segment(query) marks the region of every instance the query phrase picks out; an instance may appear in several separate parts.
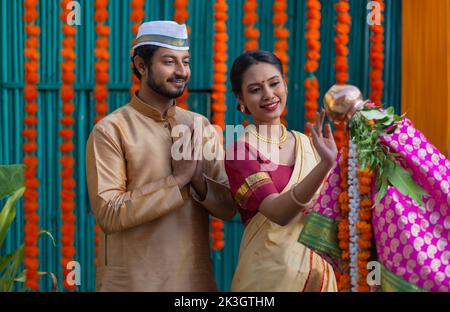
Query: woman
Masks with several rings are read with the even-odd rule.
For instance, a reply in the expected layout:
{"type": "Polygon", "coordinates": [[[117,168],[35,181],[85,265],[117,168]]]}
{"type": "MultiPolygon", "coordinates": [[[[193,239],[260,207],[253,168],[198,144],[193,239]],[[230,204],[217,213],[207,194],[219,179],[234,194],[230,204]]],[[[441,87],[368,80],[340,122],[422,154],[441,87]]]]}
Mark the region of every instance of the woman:
{"type": "Polygon", "coordinates": [[[254,121],[227,151],[225,165],[232,193],[238,205],[242,220],[245,226],[237,267],[231,286],[231,291],[337,291],[333,268],[317,254],[297,241],[304,222],[304,211],[312,206],[314,199],[327,175],[335,165],[337,149],[328,123],[325,128],[325,135],[321,134],[325,112],[318,113],[315,125],[308,124],[312,135],[312,145],[309,138],[303,134],[293,131],[288,131],[281,123],[280,118],[286,105],[287,88],[280,60],[270,52],[260,51],[251,51],[243,54],[236,59],[231,69],[231,81],[233,93],[237,96],[240,111],[252,115],[254,121]]]}

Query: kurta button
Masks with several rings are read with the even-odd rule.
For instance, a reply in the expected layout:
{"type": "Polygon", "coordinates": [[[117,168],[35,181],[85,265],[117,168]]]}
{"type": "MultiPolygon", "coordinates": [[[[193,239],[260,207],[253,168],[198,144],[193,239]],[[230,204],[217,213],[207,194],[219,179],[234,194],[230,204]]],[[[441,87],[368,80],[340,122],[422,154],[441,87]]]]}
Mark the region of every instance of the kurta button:
{"type": "Polygon", "coordinates": [[[168,124],[166,123],[164,123],[164,127],[167,128],[168,128],[168,124]]]}

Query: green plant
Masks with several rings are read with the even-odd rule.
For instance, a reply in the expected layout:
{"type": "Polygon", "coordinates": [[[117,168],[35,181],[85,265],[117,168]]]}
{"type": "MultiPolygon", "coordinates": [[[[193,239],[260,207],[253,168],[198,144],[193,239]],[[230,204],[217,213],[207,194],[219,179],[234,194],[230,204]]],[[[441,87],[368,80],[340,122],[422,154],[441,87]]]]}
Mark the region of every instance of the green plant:
{"type": "Polygon", "coordinates": [[[376,173],[376,190],[377,194],[376,201],[377,205],[385,195],[389,185],[396,187],[398,191],[410,197],[423,206],[423,197],[429,194],[414,181],[409,173],[400,164],[398,159],[401,155],[390,151],[387,147],[381,144],[380,137],[382,135],[394,133],[397,127],[396,123],[403,120],[404,115],[400,116],[394,114],[394,108],[390,107],[382,111],[377,107],[365,107],[364,109],[355,114],[349,124],[350,134],[356,145],[358,154],[358,160],[361,169],[369,168],[376,173]]]}
{"type": "MultiPolygon", "coordinates": [[[[23,175],[24,169],[24,165],[0,165],[0,200],[8,197],[6,202],[0,213],[0,251],[3,246],[5,239],[16,216],[17,203],[23,195],[25,190],[23,175]]],[[[20,271],[24,257],[24,243],[17,248],[17,249],[6,255],[0,255],[0,292],[12,291],[14,286],[14,282],[25,282],[25,270],[20,271]]],[[[50,237],[55,245],[52,235],[47,231],[41,230],[38,236],[46,235],[50,237]]],[[[55,282],[55,278],[52,273],[44,272],[39,272],[39,275],[51,275],[55,282]]],[[[26,290],[25,285],[23,290],[26,290]]]]}

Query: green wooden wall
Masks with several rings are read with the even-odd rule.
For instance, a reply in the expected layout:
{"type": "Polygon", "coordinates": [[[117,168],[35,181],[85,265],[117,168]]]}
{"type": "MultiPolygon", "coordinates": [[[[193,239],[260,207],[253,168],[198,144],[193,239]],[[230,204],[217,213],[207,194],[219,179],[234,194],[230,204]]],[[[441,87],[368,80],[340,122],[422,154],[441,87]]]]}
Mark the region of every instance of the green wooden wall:
{"type": "MultiPolygon", "coordinates": [[[[40,242],[41,254],[41,270],[54,272],[60,280],[61,274],[59,247],[60,229],[59,195],[60,189],[59,140],[58,135],[61,102],[59,98],[61,56],[59,52],[62,36],[59,18],[60,9],[58,0],[40,0],[38,24],[41,28],[40,49],[41,57],[39,93],[38,156],[40,160],[38,175],[41,182],[39,202],[41,227],[52,232],[58,244],[55,248],[45,236],[40,242]]],[[[93,242],[93,219],[88,201],[84,168],[85,143],[93,125],[94,111],[93,86],[95,37],[93,15],[94,11],[93,0],[81,0],[81,24],[77,29],[76,105],[75,146],[77,191],[76,224],[76,260],[81,263],[82,275],[80,291],[94,291],[93,242]]],[[[25,39],[22,0],[0,0],[0,164],[20,163],[23,157],[21,149],[22,143],[21,131],[24,114],[23,85],[23,48],[25,39]]],[[[189,5],[189,14],[192,74],[189,103],[192,110],[210,116],[209,90],[212,84],[212,72],[213,0],[190,0],[189,5]]],[[[129,19],[130,9],[129,0],[109,0],[109,11],[111,67],[110,72],[110,112],[128,102],[130,81],[129,54],[132,38],[129,19]]],[[[288,0],[288,8],[290,37],[288,42],[290,47],[288,117],[289,127],[303,131],[303,109],[305,46],[304,38],[306,0],[288,0]]],[[[385,91],[384,102],[400,111],[401,65],[401,0],[386,0],[386,26],[385,91]]],[[[369,33],[366,22],[367,0],[351,0],[351,15],[353,20],[350,39],[350,83],[358,85],[367,96],[369,64],[368,65],[369,33]]],[[[237,216],[233,221],[227,222],[225,230],[226,245],[223,251],[213,254],[216,278],[221,290],[228,290],[236,264],[242,231],[242,227],[237,216]]],[[[322,56],[318,75],[322,93],[334,83],[334,71],[333,66],[334,52],[333,43],[335,15],[334,0],[323,0],[322,23],[322,56]]],[[[229,69],[232,62],[243,50],[243,0],[229,0],[229,69]]],[[[259,0],[259,27],[261,32],[260,49],[273,50],[272,0],[259,0]]],[[[160,19],[171,19],[173,12],[171,0],[147,0],[145,21],[160,19]]],[[[1,253],[6,253],[23,242],[23,211],[19,209],[16,220],[1,253]]],[[[242,123],[243,115],[235,110],[236,102],[232,94],[227,95],[227,124],[242,123]]],[[[50,290],[50,280],[44,279],[40,282],[43,290],[50,290]]]]}

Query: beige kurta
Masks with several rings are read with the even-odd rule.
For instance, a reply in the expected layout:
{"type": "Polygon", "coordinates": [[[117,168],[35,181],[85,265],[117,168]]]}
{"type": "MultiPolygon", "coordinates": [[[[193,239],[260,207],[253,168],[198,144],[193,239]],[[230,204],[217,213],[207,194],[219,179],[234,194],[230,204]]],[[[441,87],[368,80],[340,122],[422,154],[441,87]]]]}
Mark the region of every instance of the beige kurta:
{"type": "MultiPolygon", "coordinates": [[[[86,150],[86,163],[88,190],[96,221],[100,225],[98,264],[96,272],[96,287],[98,291],[216,291],[216,287],[210,256],[208,214],[221,209],[235,209],[235,204],[231,197],[222,159],[202,162],[208,189],[206,197],[201,203],[190,185],[180,190],[173,177],[171,151],[172,144],[171,129],[178,124],[192,125],[195,117],[200,118],[203,126],[209,125],[208,119],[200,115],[174,106],[168,110],[166,118],[162,117],[159,111],[134,96],[131,102],[115,111],[100,121],[94,128],[88,140],[86,150]]],[[[212,134],[215,149],[219,152],[222,148],[216,133],[212,134]]]]}

